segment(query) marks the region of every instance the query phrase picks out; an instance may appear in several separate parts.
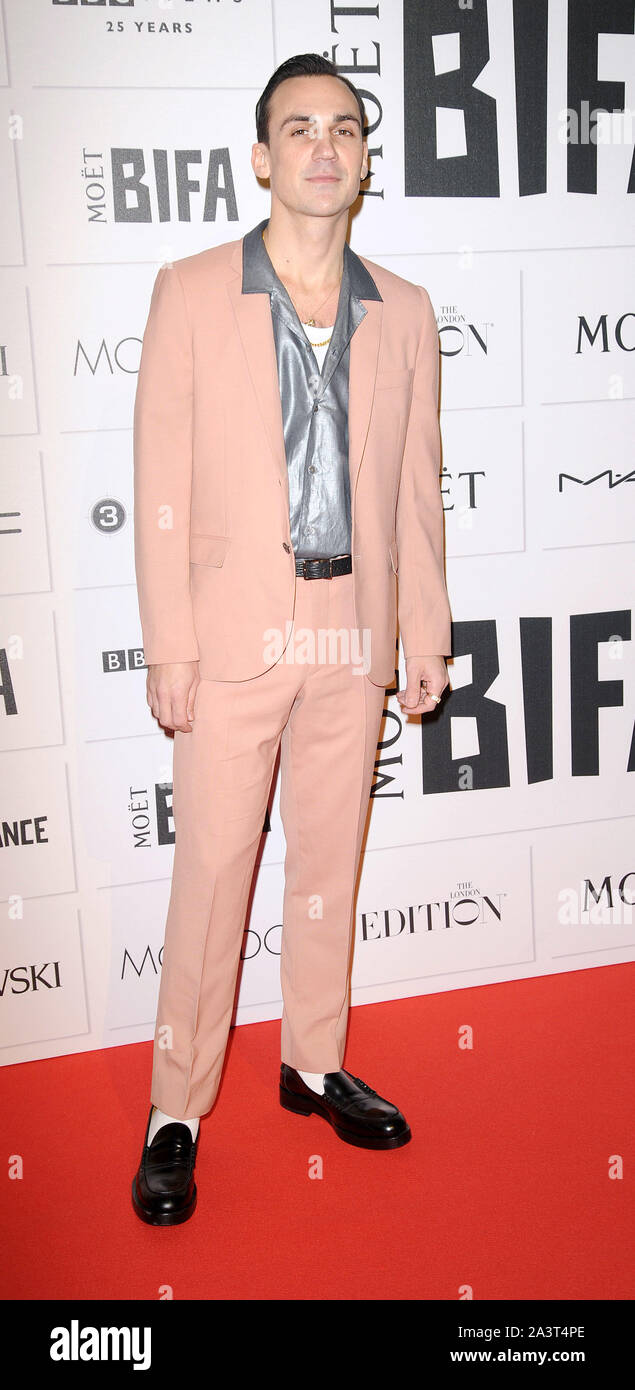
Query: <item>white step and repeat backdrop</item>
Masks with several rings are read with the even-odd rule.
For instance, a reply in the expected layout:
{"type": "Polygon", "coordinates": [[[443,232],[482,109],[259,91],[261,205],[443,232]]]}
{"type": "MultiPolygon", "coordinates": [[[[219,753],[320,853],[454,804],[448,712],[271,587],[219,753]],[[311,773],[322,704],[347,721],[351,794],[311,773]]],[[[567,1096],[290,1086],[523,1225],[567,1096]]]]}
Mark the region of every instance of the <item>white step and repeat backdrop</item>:
{"type": "MultiPolygon", "coordinates": [[[[324,52],[361,87],[369,117],[372,175],[350,235],[353,248],[428,289],[437,317],[441,347],[443,470],[448,585],[454,614],[451,694],[435,717],[406,722],[389,692],[355,922],[354,1004],[625,962],[635,941],[633,557],[635,300],[633,266],[635,51],[634,0],[385,0],[366,5],[320,0],[4,0],[2,42],[0,428],[4,437],[0,497],[0,875],[0,1059],[8,1063],[152,1038],[174,843],[170,739],[158,729],[146,705],[133,556],[132,414],[140,345],[159,264],[240,236],[268,213],[269,199],[250,169],[254,103],[276,65],[296,52],[324,52]]],[[[284,844],[275,789],[246,931],[236,1022],[280,1016],[279,960],[284,844]]]]}

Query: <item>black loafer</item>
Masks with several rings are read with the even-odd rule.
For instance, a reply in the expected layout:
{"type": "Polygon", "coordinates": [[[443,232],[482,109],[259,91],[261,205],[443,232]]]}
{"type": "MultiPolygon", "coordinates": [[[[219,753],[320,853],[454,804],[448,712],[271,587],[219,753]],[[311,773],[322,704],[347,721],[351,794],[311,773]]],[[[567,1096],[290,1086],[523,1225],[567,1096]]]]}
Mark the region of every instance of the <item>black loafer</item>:
{"type": "Polygon", "coordinates": [[[151,1105],[140,1164],[132,1183],[132,1199],[134,1208],[139,1218],[150,1224],[164,1226],[183,1223],[194,1213],[197,1197],[194,1172],[200,1129],[194,1141],[188,1125],[180,1122],[170,1122],[158,1130],[151,1144],[147,1142],[153,1107],[151,1105]]]}
{"type": "Polygon", "coordinates": [[[352,1145],[374,1149],[391,1149],[403,1146],[411,1139],[411,1130],[404,1117],[397,1107],[380,1096],[364,1082],[343,1069],[324,1075],[324,1094],[320,1095],[310,1089],[295,1069],[282,1062],[280,1077],[280,1103],[286,1109],[302,1115],[319,1114],[327,1120],[341,1139],[352,1145]]]}

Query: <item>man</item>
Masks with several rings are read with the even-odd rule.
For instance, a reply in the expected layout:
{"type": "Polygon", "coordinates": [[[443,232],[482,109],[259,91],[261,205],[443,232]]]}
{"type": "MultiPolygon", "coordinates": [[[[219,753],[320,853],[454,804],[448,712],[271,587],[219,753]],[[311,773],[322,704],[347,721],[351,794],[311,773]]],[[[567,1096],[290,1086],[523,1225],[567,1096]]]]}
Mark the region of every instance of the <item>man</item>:
{"type": "Polygon", "coordinates": [[[160,267],[144,336],[135,407],[135,555],[150,707],[162,726],[174,729],[173,792],[175,850],[154,1045],[150,1114],[132,1198],[137,1215],[151,1224],[170,1225],[189,1219],[197,1200],[194,1172],[200,1119],[214,1104],[226,1047],[250,886],[278,748],[281,752],[281,811],[287,844],[280,971],[283,997],[280,1101],[289,1112],[322,1116],[344,1142],[368,1148],[398,1148],[411,1138],[410,1128],[400,1110],[342,1067],[349,1005],[354,893],[386,686],[394,680],[397,604],[408,678],[402,707],[412,715],[435,710],[448,681],[444,656],[450,654],[450,614],[444,578],[437,407],[439,338],[427,291],[354,254],[346,241],[348,212],[369,169],[362,100],[328,60],[303,54],[279,66],[258,101],[252,166],[257,177],[270,180],[271,215],[242,238],[160,267]]]}

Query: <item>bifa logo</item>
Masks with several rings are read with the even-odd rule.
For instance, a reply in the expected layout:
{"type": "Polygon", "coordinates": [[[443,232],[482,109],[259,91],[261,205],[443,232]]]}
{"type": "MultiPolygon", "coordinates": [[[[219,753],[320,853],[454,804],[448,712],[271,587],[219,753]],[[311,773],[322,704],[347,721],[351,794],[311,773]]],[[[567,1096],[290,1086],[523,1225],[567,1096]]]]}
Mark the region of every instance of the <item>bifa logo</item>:
{"type": "Polygon", "coordinates": [[[55,1361],[132,1361],[134,1371],[149,1369],[151,1362],[151,1327],[80,1327],[78,1319],[72,1319],[70,1328],[62,1326],[54,1327],[51,1332],[50,1358],[55,1361]]]}
{"type": "MultiPolygon", "coordinates": [[[[563,0],[559,6],[512,1],[503,7],[463,0],[451,5],[443,0],[403,0],[403,36],[405,197],[500,198],[502,177],[508,182],[504,191],[524,197],[546,194],[558,179],[558,193],[598,195],[598,152],[608,145],[631,145],[632,113],[626,98],[631,80],[632,5],[620,0],[563,0]],[[500,81],[492,80],[491,73],[516,76],[511,104],[501,116],[500,81]],[[501,129],[509,137],[511,121],[517,162],[513,170],[501,153],[501,129]],[[569,36],[561,51],[550,35],[556,7],[569,36]],[[566,145],[566,162],[552,156],[552,136],[566,145]],[[604,58],[605,34],[625,36],[622,41],[612,37],[611,58],[604,58]],[[508,14],[510,50],[496,9],[508,14]],[[557,84],[564,81],[567,106],[558,110],[557,84]]],[[[633,174],[626,159],[619,160],[624,195],[633,192],[633,174]]],[[[360,7],[356,13],[377,13],[377,7],[360,7]]],[[[377,70],[357,67],[358,72],[377,70]]]]}

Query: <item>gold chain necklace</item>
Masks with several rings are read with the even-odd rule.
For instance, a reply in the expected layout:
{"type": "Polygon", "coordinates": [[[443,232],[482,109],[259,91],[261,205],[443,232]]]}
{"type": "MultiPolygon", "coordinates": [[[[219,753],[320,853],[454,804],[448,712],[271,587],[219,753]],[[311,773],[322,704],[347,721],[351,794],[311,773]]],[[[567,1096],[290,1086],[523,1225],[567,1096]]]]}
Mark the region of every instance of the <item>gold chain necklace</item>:
{"type": "MultiPolygon", "coordinates": [[[[326,346],[331,340],[332,332],[327,339],[316,343],[309,339],[313,348],[317,347],[321,347],[326,346]]],[[[316,326],[311,323],[311,321],[306,321],[308,326],[316,326]]]]}

